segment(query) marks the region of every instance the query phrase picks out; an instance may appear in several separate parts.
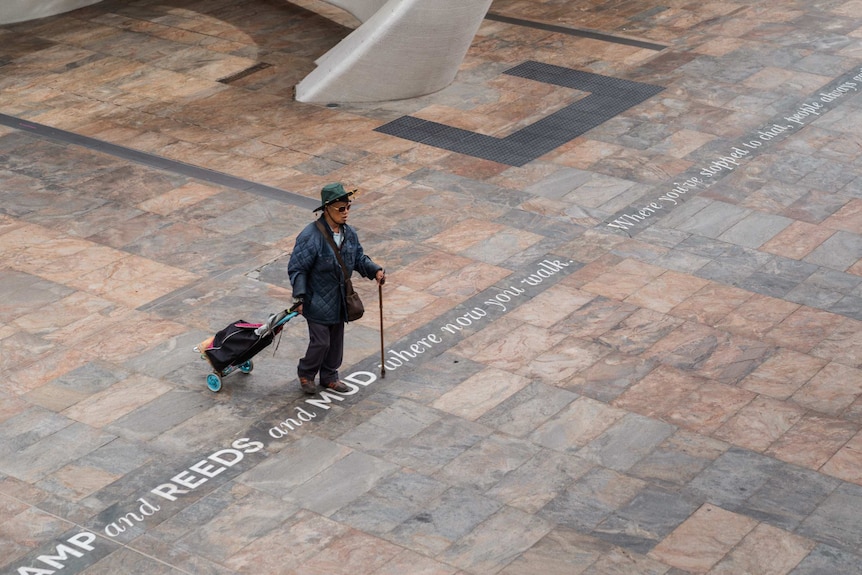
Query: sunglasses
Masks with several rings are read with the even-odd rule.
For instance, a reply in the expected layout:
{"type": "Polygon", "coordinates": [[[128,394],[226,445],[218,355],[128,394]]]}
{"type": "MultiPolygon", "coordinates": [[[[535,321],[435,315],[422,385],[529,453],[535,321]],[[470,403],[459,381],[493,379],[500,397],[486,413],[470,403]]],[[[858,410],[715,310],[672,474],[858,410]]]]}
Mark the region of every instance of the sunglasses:
{"type": "Polygon", "coordinates": [[[347,205],[337,207],[333,206],[329,206],[331,207],[340,213],[343,213],[350,210],[351,206],[351,204],[350,203],[346,204],[347,205]]]}

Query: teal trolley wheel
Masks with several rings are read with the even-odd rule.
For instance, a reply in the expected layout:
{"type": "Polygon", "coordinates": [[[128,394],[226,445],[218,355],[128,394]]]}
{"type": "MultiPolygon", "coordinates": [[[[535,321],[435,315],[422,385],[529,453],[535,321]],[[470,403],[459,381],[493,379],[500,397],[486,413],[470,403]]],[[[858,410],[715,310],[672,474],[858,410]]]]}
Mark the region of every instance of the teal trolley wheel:
{"type": "Polygon", "coordinates": [[[252,360],[248,360],[239,366],[239,370],[243,373],[246,374],[250,373],[253,369],[254,365],[252,360]]]}
{"type": "Polygon", "coordinates": [[[207,385],[210,390],[214,392],[219,392],[222,386],[221,378],[216,373],[212,373],[207,376],[207,385]]]}

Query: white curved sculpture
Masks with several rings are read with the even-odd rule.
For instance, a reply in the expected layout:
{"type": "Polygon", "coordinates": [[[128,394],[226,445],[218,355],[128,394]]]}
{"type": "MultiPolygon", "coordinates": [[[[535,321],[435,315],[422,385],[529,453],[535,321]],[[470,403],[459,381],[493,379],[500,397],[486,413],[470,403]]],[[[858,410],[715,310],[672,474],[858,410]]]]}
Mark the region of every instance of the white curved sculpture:
{"type": "Polygon", "coordinates": [[[316,61],[317,67],[296,86],[296,100],[303,102],[368,102],[410,98],[438,91],[451,83],[490,5],[493,0],[325,0],[355,15],[363,23],[336,46],[316,61]]]}
{"type": "MultiPolygon", "coordinates": [[[[429,94],[444,88],[453,81],[460,65],[493,0],[323,0],[355,16],[362,24],[316,62],[317,68],[296,85],[296,100],[303,102],[367,102],[402,99],[429,94]]],[[[9,23],[44,17],[94,4],[101,0],[0,0],[0,23],[9,23]]]]}
{"type": "Polygon", "coordinates": [[[18,22],[45,17],[69,11],[97,3],[102,0],[0,0],[0,24],[4,24],[18,22]]]}

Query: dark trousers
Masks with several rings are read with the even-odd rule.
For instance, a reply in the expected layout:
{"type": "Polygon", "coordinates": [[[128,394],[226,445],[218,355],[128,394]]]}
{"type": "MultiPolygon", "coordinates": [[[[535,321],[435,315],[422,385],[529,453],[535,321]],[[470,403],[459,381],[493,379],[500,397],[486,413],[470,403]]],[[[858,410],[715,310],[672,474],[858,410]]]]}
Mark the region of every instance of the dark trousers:
{"type": "Polygon", "coordinates": [[[299,361],[297,369],[298,376],[314,381],[316,375],[320,373],[320,381],[322,385],[338,380],[338,371],[343,359],[344,324],[327,325],[319,324],[307,321],[309,336],[309,343],[305,356],[299,361]]]}

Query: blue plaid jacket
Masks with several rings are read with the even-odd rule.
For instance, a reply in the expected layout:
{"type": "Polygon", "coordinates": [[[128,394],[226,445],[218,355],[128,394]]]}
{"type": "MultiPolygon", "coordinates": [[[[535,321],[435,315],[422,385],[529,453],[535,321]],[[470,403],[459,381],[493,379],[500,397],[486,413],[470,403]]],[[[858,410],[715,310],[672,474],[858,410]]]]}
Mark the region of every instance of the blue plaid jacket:
{"type": "MultiPolygon", "coordinates": [[[[313,221],[303,229],[298,236],[288,264],[288,273],[294,297],[303,297],[303,316],[311,322],[327,325],[347,322],[346,304],[345,299],[346,294],[342,271],[333,249],[313,221]]],[[[348,272],[348,278],[354,270],[364,277],[373,279],[381,266],[376,264],[365,254],[355,231],[345,223],[342,227],[343,241],[340,251],[348,272]]],[[[333,234],[322,215],[321,219],[328,234],[333,234]]]]}

